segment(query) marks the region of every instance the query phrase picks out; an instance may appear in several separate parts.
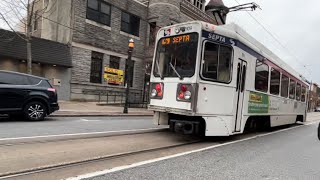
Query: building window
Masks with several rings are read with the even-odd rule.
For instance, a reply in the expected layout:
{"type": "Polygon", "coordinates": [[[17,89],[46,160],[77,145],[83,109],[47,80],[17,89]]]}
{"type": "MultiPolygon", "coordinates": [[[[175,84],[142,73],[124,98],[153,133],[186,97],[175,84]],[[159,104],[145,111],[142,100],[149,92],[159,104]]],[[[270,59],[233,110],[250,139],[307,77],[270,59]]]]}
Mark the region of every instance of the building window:
{"type": "Polygon", "coordinates": [[[268,92],[269,78],[269,69],[268,65],[267,65],[262,62],[258,60],[257,59],[256,66],[255,84],[255,89],[259,91],[266,92],[268,92]]]}
{"type": "Polygon", "coordinates": [[[116,69],[120,69],[120,57],[112,56],[110,56],[110,59],[109,68],[116,69]]]}
{"type": "Polygon", "coordinates": [[[296,86],[296,82],[294,80],[290,80],[289,94],[289,98],[291,99],[295,99],[295,94],[296,86]]]}
{"type": "Polygon", "coordinates": [[[194,6],[195,6],[200,9],[202,10],[204,6],[204,1],[202,0],[194,0],[193,4],[194,2],[194,6]]]}
{"type": "Polygon", "coordinates": [[[92,20],[99,23],[109,26],[110,26],[111,7],[112,6],[106,3],[102,0],[88,0],[87,5],[87,19],[92,20]]]}
{"type": "Polygon", "coordinates": [[[139,36],[140,19],[139,17],[129,14],[125,12],[122,12],[121,25],[121,31],[131,34],[135,36],[139,36]]]}
{"type": "Polygon", "coordinates": [[[289,78],[287,76],[283,75],[282,74],[281,87],[281,96],[287,98],[288,96],[289,81],[289,78]]]}
{"type": "MultiPolygon", "coordinates": [[[[132,62],[131,70],[129,76],[131,77],[130,79],[131,81],[127,83],[131,86],[129,87],[133,87],[134,75],[134,68],[135,62],[134,61],[130,61],[132,62]]],[[[124,82],[128,82],[127,81],[128,76],[127,75],[129,74],[125,73],[125,79],[126,81],[124,82]]],[[[125,69],[126,67],[126,71],[128,67],[126,63],[125,69]]]]}
{"type": "Polygon", "coordinates": [[[91,63],[90,81],[92,83],[102,83],[102,68],[103,58],[103,54],[101,53],[96,52],[92,52],[91,63]]]}
{"type": "Polygon", "coordinates": [[[270,93],[275,95],[279,95],[280,91],[280,72],[279,72],[276,70],[272,68],[271,71],[270,89],[270,93]]]}
{"type": "Polygon", "coordinates": [[[35,11],[34,14],[34,20],[33,29],[35,32],[38,28],[38,19],[39,19],[38,15],[38,11],[35,11]]]}
{"type": "Polygon", "coordinates": [[[300,101],[301,97],[301,85],[298,83],[296,87],[296,100],[299,101],[300,101]]]}

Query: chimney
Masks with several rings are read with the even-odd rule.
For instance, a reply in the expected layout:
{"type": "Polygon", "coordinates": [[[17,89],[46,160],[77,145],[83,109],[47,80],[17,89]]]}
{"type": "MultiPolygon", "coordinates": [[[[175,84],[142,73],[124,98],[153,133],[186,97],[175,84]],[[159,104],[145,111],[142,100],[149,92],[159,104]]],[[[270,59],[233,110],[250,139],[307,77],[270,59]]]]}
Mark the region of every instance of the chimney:
{"type": "Polygon", "coordinates": [[[210,1],[205,8],[206,13],[215,19],[216,19],[217,23],[217,25],[222,25],[226,23],[226,17],[229,12],[229,8],[225,6],[222,0],[210,0],[210,1]]]}

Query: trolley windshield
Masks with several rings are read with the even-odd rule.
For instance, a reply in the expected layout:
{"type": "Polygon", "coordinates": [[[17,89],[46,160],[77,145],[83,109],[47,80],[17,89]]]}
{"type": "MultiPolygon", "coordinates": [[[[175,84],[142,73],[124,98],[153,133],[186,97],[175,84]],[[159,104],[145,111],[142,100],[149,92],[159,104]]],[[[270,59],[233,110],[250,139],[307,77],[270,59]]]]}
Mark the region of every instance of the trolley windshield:
{"type": "Polygon", "coordinates": [[[187,34],[176,36],[169,37],[165,37],[159,40],[158,45],[156,52],[155,62],[153,71],[155,77],[159,77],[163,78],[168,77],[180,77],[178,78],[192,77],[195,73],[196,59],[197,55],[198,41],[198,33],[190,33],[192,34],[187,34]]]}

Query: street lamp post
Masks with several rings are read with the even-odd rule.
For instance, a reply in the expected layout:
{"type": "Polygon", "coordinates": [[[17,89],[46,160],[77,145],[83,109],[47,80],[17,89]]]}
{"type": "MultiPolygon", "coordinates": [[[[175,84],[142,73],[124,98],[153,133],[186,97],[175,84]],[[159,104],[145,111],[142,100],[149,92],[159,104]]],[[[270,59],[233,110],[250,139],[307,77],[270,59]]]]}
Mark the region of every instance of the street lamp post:
{"type": "Polygon", "coordinates": [[[132,62],[132,54],[135,44],[134,45],[134,40],[132,39],[129,40],[128,49],[129,47],[128,52],[128,58],[126,62],[127,66],[126,70],[125,74],[126,72],[126,96],[124,108],[123,113],[127,114],[128,112],[128,107],[129,95],[129,91],[131,79],[132,77],[131,78],[132,62]]]}

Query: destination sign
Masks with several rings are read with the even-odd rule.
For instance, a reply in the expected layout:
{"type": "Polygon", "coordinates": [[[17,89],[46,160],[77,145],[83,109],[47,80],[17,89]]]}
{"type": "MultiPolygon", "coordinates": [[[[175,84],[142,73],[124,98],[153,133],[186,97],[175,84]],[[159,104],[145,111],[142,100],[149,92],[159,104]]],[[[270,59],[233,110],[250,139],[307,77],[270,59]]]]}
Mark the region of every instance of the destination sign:
{"type": "Polygon", "coordinates": [[[192,41],[193,43],[196,39],[197,41],[197,35],[195,34],[189,34],[185,35],[181,35],[172,37],[167,37],[162,39],[161,42],[162,45],[169,45],[174,44],[187,43],[192,41]]]}
{"type": "Polygon", "coordinates": [[[190,40],[190,35],[180,35],[182,36],[173,37],[173,44],[176,44],[182,42],[189,42],[190,40]]]}

